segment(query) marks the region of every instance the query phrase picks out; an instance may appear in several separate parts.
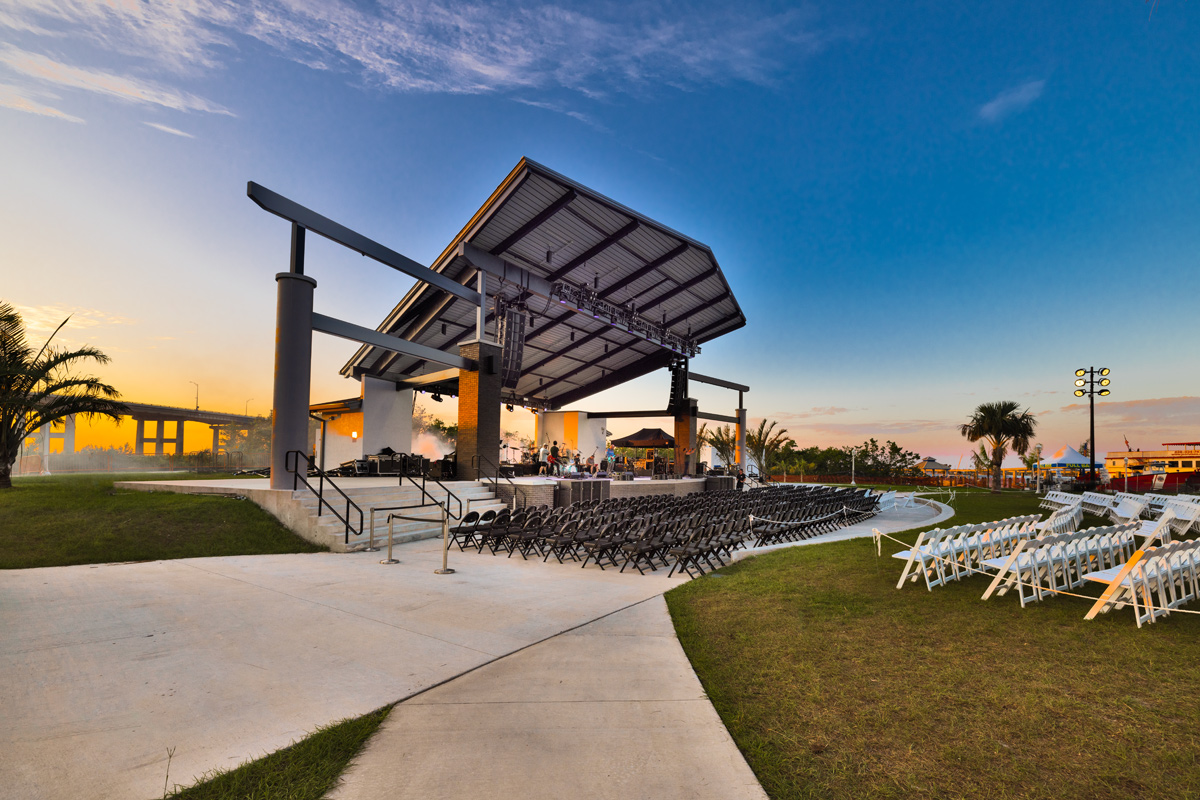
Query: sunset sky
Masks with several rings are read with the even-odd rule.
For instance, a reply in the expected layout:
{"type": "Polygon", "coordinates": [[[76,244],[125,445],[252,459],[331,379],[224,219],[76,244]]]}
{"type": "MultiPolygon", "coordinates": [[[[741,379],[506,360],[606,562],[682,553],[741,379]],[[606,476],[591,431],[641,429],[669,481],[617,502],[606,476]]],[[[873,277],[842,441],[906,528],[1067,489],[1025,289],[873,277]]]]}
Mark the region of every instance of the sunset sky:
{"type": "MultiPolygon", "coordinates": [[[[114,358],[100,373],[132,401],[191,407],[198,383],[201,408],[266,414],[271,396],[275,273],[287,270],[289,228],[245,198],[252,179],[428,265],[523,155],[529,157],[712,247],[750,323],[704,348],[693,369],[751,385],[750,416],[778,420],[802,446],[855,444],[872,435],[954,464],[971,449],[956,430],[978,403],[1012,398],[1039,414],[1039,439],[1050,452],[1087,438],[1087,410],[1072,395],[1074,369],[1094,365],[1112,369],[1112,401],[1097,404],[1098,451],[1200,439],[1194,312],[1200,272],[1200,4],[1177,1],[815,3],[469,4],[271,0],[168,3],[0,0],[0,298],[19,306],[36,338],[72,314],[65,340],[96,345],[114,358]]],[[[317,279],[316,310],[373,328],[412,284],[400,274],[310,236],[307,272],[317,279]]],[[[358,386],[336,375],[354,345],[319,335],[315,338],[313,401],[356,395],[358,386]]],[[[669,390],[665,372],[583,402],[581,409],[663,407],[669,390]]],[[[729,391],[699,387],[700,407],[728,414],[736,399],[729,391]]],[[[531,416],[506,415],[505,428],[532,431],[531,416]]],[[[196,424],[188,448],[207,447],[207,429],[196,424]]]]}

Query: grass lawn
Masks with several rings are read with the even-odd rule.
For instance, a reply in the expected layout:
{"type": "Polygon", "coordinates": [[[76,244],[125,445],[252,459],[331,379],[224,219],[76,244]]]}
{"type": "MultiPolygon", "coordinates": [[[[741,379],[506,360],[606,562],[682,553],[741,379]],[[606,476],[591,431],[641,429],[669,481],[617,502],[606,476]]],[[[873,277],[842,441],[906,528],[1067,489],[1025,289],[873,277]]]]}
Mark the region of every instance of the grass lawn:
{"type": "Polygon", "coordinates": [[[387,706],[364,716],[345,720],[320,729],[304,739],[286,748],[228,771],[214,771],[190,788],[178,789],[168,797],[174,800],[320,800],[335,784],[352,759],[387,716],[392,706],[387,706]]]}
{"type": "MultiPolygon", "coordinates": [[[[1088,601],[1060,597],[1021,610],[1014,595],[980,601],[989,579],[979,576],[929,592],[916,583],[895,589],[903,563],[888,556],[901,546],[885,541],[882,559],[868,539],[786,549],[748,559],[669,592],[667,599],[680,639],[717,710],[771,798],[985,797],[990,798],[1196,798],[1200,790],[1200,617],[1181,613],[1139,631],[1128,608],[1085,623],[1088,601]]],[[[1036,511],[1033,493],[959,491],[953,523],[991,520],[1036,511]]],[[[912,543],[916,531],[897,537],[912,543]]]]}
{"type": "Polygon", "coordinates": [[[317,552],[325,550],[292,534],[272,516],[247,500],[168,493],[114,490],[113,482],[123,480],[219,478],[177,472],[169,476],[154,474],[86,474],[13,479],[13,489],[0,491],[0,569],[5,569],[230,555],[317,552]]]}

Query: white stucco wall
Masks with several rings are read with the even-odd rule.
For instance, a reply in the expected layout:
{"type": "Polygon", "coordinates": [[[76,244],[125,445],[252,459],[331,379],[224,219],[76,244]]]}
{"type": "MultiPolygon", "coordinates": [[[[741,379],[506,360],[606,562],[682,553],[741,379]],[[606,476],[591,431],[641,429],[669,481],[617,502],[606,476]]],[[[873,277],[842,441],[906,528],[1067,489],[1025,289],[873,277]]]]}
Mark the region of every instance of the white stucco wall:
{"type": "Polygon", "coordinates": [[[414,394],[411,389],[397,391],[394,383],[369,377],[363,377],[363,431],[361,435],[362,453],[369,455],[377,453],[386,446],[400,453],[412,453],[412,417],[414,394]]]}

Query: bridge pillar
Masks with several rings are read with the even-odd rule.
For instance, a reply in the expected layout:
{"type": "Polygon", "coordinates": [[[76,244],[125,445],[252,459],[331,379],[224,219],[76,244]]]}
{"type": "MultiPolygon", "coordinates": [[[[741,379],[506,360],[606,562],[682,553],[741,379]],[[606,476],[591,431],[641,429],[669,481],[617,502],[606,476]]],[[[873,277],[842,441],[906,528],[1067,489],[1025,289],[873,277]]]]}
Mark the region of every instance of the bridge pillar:
{"type": "Polygon", "coordinates": [[[136,423],[135,455],[144,455],[145,441],[145,420],[138,418],[136,423]]]}
{"type": "Polygon", "coordinates": [[[185,451],[184,448],[184,420],[180,419],[176,423],[175,454],[178,455],[183,455],[185,451]]]}
{"type": "Polygon", "coordinates": [[[308,452],[308,431],[311,369],[313,294],[317,283],[314,279],[299,272],[277,273],[277,321],[274,377],[270,488],[275,489],[291,489],[293,481],[286,470],[286,454],[290,451],[308,452]]]}
{"type": "Polygon", "coordinates": [[[501,377],[499,367],[501,348],[493,342],[472,341],[459,346],[460,355],[477,363],[476,370],[459,370],[459,403],[456,459],[459,479],[478,480],[484,477],[495,477],[498,463],[501,438],[500,421],[501,399],[501,377]],[[486,462],[480,461],[473,469],[472,458],[481,454],[486,462]]]}

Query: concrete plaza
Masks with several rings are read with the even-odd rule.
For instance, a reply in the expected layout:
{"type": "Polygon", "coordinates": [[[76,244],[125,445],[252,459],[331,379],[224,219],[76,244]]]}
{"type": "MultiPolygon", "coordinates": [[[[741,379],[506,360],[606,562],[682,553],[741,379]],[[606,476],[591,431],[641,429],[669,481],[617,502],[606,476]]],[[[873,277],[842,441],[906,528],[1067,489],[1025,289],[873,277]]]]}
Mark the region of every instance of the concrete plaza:
{"type": "MultiPolygon", "coordinates": [[[[161,796],[169,748],[174,748],[170,782],[188,785],[207,770],[231,767],[287,745],[319,726],[404,699],[349,773],[337,797],[402,796],[408,785],[425,797],[550,795],[645,797],[679,796],[754,797],[762,793],[707,700],[670,629],[660,595],[685,578],[648,575],[451,551],[453,575],[439,576],[440,541],[419,541],[397,548],[398,565],[382,566],[376,553],[249,556],[7,571],[0,578],[0,798],[131,798],[161,796]],[[452,742],[456,782],[447,782],[441,742],[452,742]],[[551,762],[560,782],[542,780],[551,762]],[[595,772],[606,751],[616,760],[595,772]],[[581,747],[547,748],[574,739],[581,747]],[[618,749],[628,741],[637,753],[618,749]]],[[[899,530],[930,524],[946,510],[920,505],[889,511],[835,536],[870,535],[870,529],[899,530]]]]}

